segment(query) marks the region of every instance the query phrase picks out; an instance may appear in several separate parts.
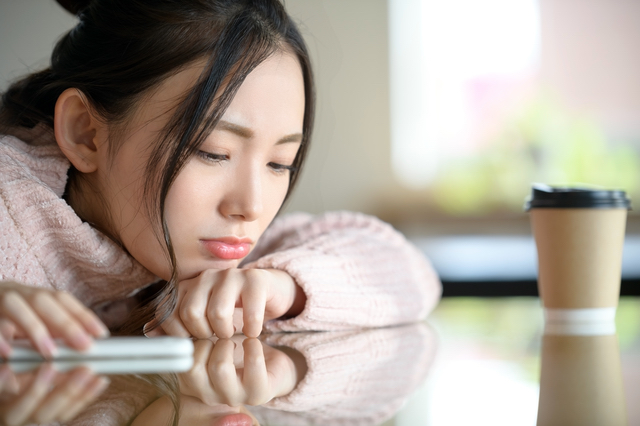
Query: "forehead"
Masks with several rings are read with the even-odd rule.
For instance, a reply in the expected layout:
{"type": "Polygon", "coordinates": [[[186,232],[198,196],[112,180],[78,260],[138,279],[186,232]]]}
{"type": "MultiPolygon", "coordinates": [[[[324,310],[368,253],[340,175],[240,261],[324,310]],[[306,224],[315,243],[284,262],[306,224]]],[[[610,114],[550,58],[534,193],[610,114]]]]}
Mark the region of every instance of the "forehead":
{"type": "MultiPolygon", "coordinates": [[[[283,111],[291,108],[285,108],[285,102],[293,102],[304,110],[304,80],[301,67],[297,57],[288,50],[276,52],[259,64],[248,74],[235,95],[227,113],[232,113],[229,110],[238,110],[238,106],[244,105],[246,113],[249,106],[270,108],[274,111],[283,111]]],[[[153,121],[162,118],[168,119],[180,103],[184,102],[189,93],[201,76],[206,64],[206,60],[200,60],[192,63],[166,78],[142,97],[135,107],[129,123],[138,126],[147,126],[153,121]]]]}
{"type": "Polygon", "coordinates": [[[301,126],[305,105],[304,82],[301,67],[296,57],[289,53],[285,52],[274,54],[261,63],[248,75],[239,89],[225,114],[225,119],[239,120],[248,124],[259,124],[261,120],[272,120],[272,123],[260,123],[263,124],[280,124],[297,123],[301,126]]]}

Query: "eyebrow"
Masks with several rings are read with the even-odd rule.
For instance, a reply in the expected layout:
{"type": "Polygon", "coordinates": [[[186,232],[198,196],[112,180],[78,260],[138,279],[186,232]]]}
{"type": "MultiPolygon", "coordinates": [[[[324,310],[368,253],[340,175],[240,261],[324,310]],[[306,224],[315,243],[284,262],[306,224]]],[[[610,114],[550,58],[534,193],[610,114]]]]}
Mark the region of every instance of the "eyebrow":
{"type": "MultiPolygon", "coordinates": [[[[250,139],[254,136],[254,132],[249,128],[223,120],[220,120],[216,126],[216,130],[222,130],[230,132],[239,136],[246,139],[250,139]]],[[[300,143],[303,137],[302,133],[295,133],[293,134],[287,135],[279,139],[276,143],[276,145],[287,143],[300,143]]]]}

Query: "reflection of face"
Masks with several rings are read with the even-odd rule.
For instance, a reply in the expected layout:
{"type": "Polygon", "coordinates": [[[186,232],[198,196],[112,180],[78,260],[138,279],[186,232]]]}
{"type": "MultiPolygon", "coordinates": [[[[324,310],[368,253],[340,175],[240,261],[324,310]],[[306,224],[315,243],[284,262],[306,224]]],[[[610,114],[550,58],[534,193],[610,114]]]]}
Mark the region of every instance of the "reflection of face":
{"type": "Polygon", "coordinates": [[[223,404],[218,404],[209,406],[203,403],[197,398],[182,395],[180,399],[181,407],[181,413],[179,422],[179,426],[187,425],[192,426],[260,426],[256,418],[243,406],[233,407],[223,404]]]}
{"type": "MultiPolygon", "coordinates": [[[[247,77],[218,125],[201,146],[198,154],[189,160],[176,179],[166,198],[165,211],[167,223],[179,267],[179,280],[194,277],[204,270],[236,267],[254,246],[281,206],[289,186],[289,171],[300,145],[305,104],[302,72],[297,59],[290,53],[282,52],[275,54],[255,68],[247,77]]],[[[199,75],[201,68],[194,66],[168,78],[151,96],[143,100],[108,173],[105,194],[114,231],[132,256],[153,273],[164,279],[170,279],[170,267],[162,245],[158,242],[143,206],[142,189],[144,182],[144,168],[151,148],[170,117],[175,101],[188,90],[199,75]]]]}

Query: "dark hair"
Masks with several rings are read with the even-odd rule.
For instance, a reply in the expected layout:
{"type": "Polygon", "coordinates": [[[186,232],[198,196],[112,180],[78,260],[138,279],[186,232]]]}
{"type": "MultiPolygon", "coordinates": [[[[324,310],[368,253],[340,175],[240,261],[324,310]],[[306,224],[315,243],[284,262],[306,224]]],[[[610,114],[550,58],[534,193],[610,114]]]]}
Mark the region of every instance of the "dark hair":
{"type": "MultiPolygon", "coordinates": [[[[55,45],[50,68],[30,75],[15,83],[3,94],[0,109],[0,126],[32,128],[38,124],[53,128],[54,108],[59,95],[68,88],[76,88],[80,90],[96,113],[114,127],[116,137],[110,140],[110,150],[118,149],[117,129],[125,125],[138,100],[149,90],[194,61],[203,60],[206,64],[202,73],[170,119],[151,154],[147,165],[144,192],[148,211],[157,218],[157,237],[164,242],[173,271],[171,279],[146,301],[143,312],[131,317],[122,332],[141,333],[142,325],[153,319],[157,312],[163,312],[155,326],[169,315],[175,304],[176,259],[164,216],[164,203],[169,189],[182,168],[219,121],[246,76],[259,64],[278,50],[287,49],[298,58],[303,74],[306,101],[303,128],[303,139],[291,171],[287,198],[294,187],[305,158],[313,124],[315,97],[310,60],[303,38],[279,0],[58,0],[66,9],[78,14],[80,22],[55,45]]],[[[71,167],[68,185],[74,185],[82,176],[71,167]]]]}

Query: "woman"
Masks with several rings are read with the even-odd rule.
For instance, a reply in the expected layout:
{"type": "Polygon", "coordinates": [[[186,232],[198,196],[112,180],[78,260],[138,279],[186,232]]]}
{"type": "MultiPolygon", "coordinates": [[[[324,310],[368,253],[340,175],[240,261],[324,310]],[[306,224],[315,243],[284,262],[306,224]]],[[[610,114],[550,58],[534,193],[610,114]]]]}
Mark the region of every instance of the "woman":
{"type": "Polygon", "coordinates": [[[64,4],[79,15],[80,23],[57,43],[51,59],[51,67],[14,83],[2,97],[0,153],[1,280],[0,293],[0,356],[10,354],[9,338],[27,336],[45,357],[56,353],[52,338],[61,338],[73,348],[86,349],[93,338],[106,336],[109,330],[125,333],[167,334],[200,338],[229,337],[239,330],[253,338],[263,330],[323,330],[390,325],[422,319],[435,304],[440,294],[440,283],[425,258],[396,231],[372,217],[348,213],[331,213],[315,218],[305,215],[284,216],[271,223],[296,183],[308,149],[313,122],[314,92],[309,57],[301,35],[278,0],[201,0],[179,1],[135,0],[98,0],[64,4]]]}

